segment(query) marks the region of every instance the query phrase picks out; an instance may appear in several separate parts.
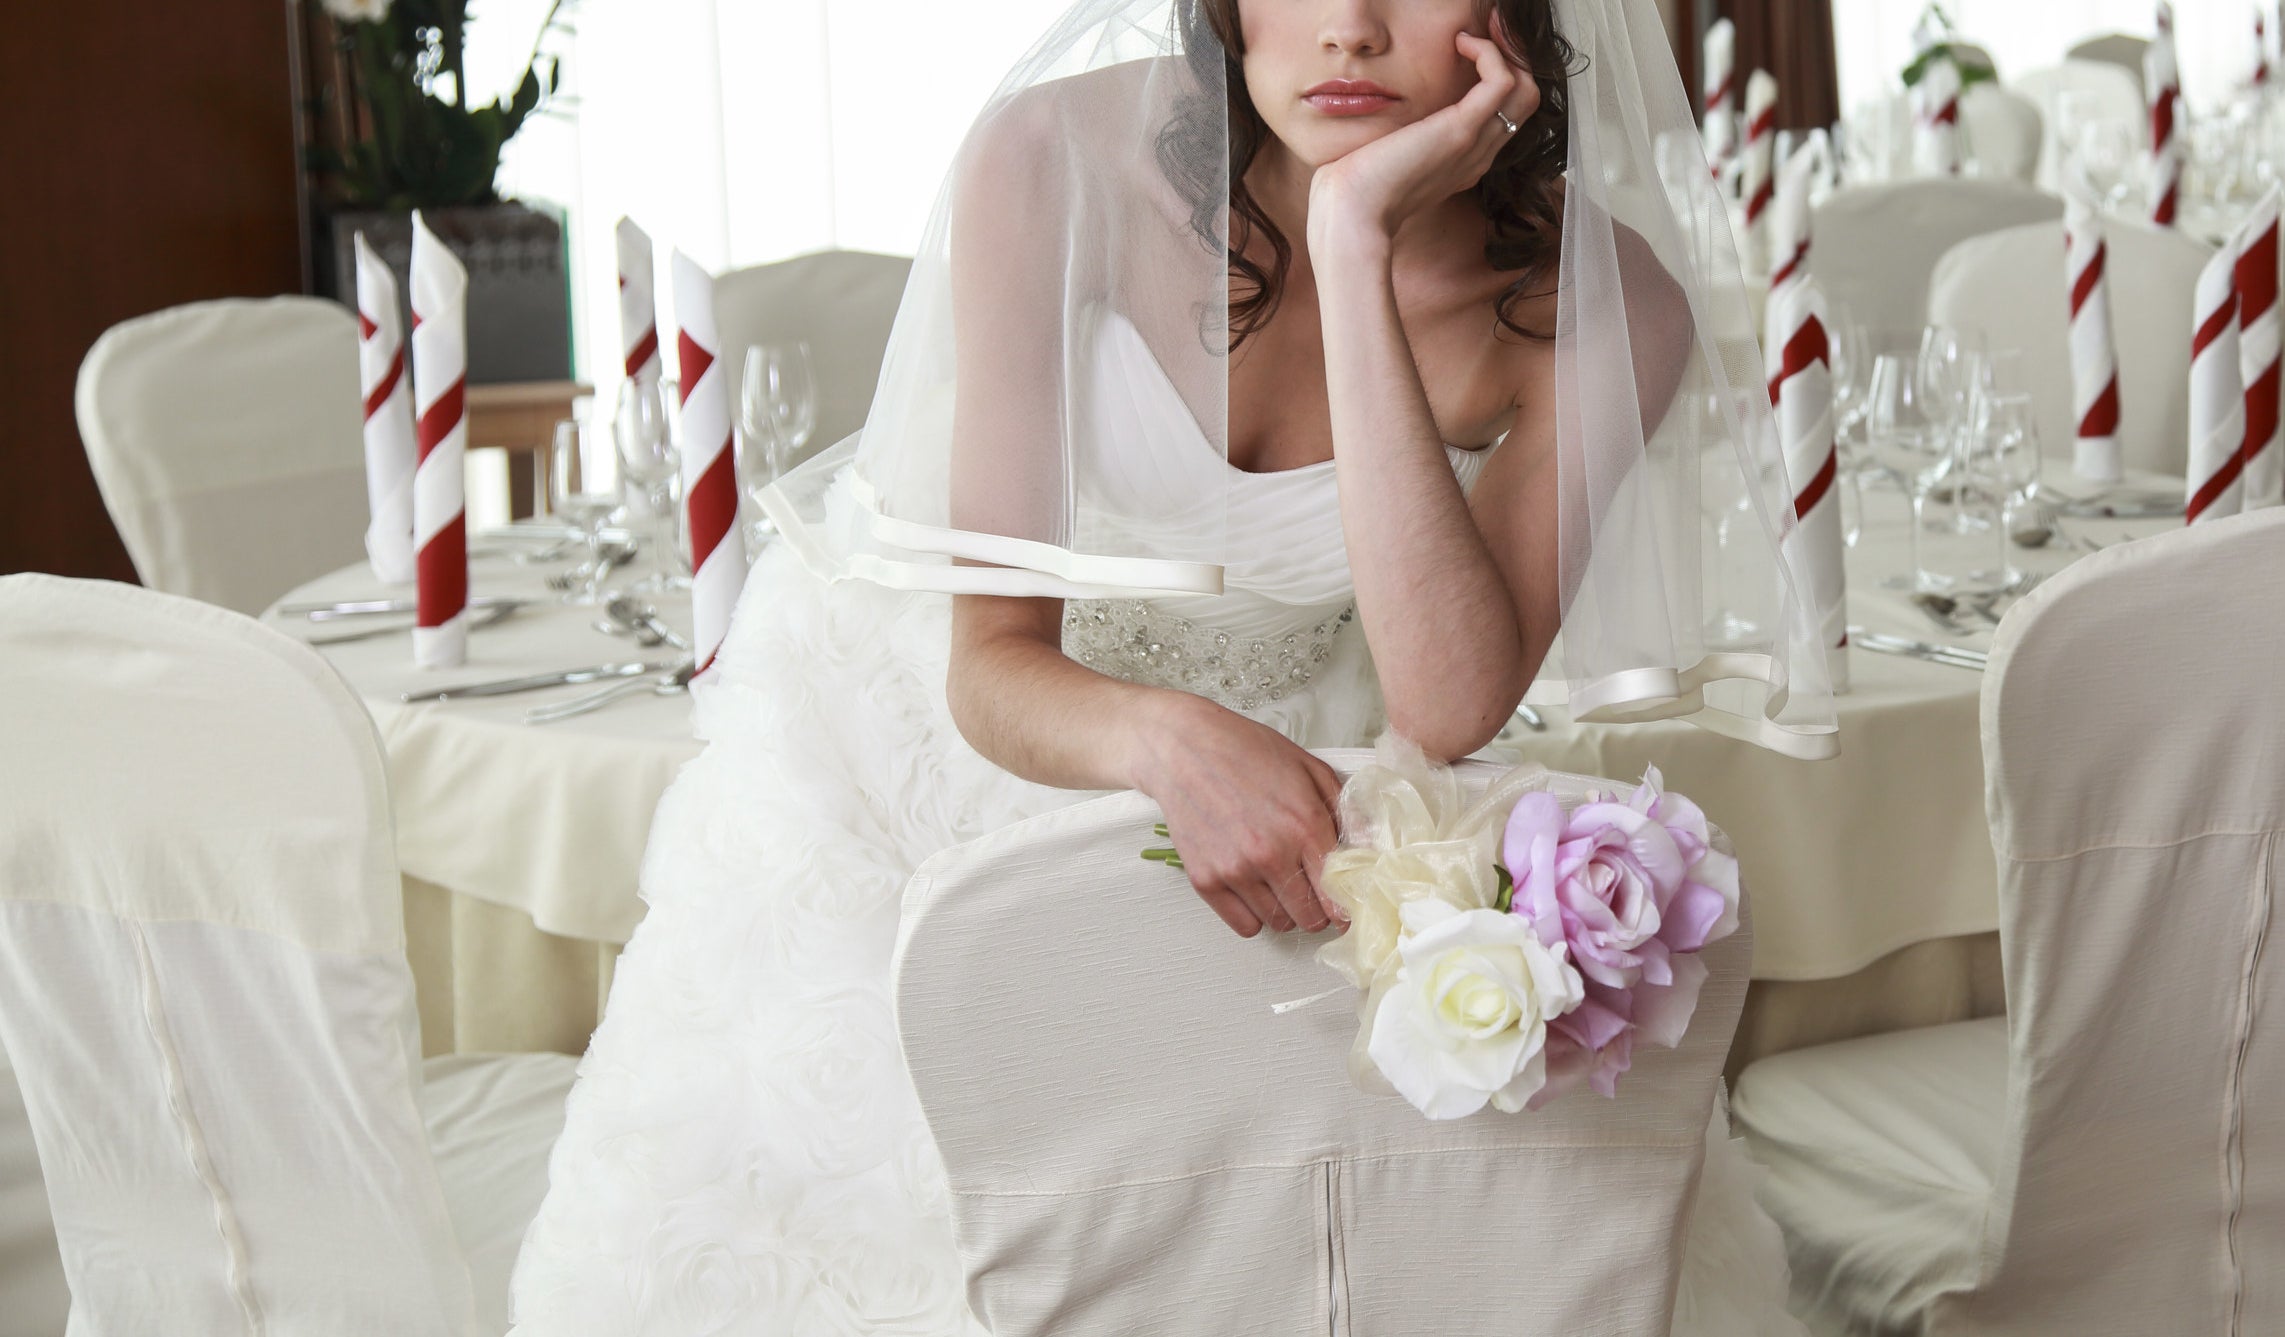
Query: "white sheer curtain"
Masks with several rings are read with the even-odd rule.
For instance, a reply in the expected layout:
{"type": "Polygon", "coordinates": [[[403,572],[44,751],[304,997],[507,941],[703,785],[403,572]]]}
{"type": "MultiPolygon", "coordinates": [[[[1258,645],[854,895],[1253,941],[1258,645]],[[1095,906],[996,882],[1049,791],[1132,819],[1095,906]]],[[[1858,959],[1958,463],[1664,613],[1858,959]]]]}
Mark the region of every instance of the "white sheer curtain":
{"type": "MultiPolygon", "coordinates": [[[[2070,47],[2088,37],[2114,31],[2147,37],[2155,31],[2155,0],[1947,0],[1945,7],[1963,37],[1990,50],[2003,76],[2060,62],[2070,47]]],[[[1925,0],[1832,0],[1842,105],[1852,108],[1900,86],[1900,73],[1911,57],[1911,34],[1926,5],[1925,0]]],[[[2176,28],[2185,95],[2194,109],[2208,109],[2225,100],[2249,79],[2253,64],[2254,0],[2176,0],[2176,28]]]]}
{"type": "MultiPolygon", "coordinates": [[[[917,243],[943,173],[977,108],[1068,0],[991,0],[984,4],[923,0],[581,0],[571,12],[574,33],[550,41],[562,60],[562,95],[510,145],[499,182],[504,195],[562,208],[569,218],[576,356],[581,373],[609,403],[619,378],[612,227],[627,214],[651,233],[661,261],[677,245],[717,272],[831,247],[910,254],[917,243]]],[[[476,0],[467,55],[471,93],[483,102],[517,79],[550,0],[476,0]]],[[[670,285],[661,283],[662,328],[672,329],[670,285]]]]}

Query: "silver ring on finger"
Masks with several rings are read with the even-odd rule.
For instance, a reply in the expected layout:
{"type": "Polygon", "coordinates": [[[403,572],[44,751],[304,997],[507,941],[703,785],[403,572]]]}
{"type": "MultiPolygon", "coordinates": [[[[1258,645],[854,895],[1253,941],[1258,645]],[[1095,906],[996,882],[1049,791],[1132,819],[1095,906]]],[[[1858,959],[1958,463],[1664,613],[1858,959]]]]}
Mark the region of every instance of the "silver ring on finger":
{"type": "Polygon", "coordinates": [[[1513,120],[1502,111],[1494,110],[1494,116],[1507,134],[1512,135],[1518,132],[1520,128],[1519,123],[1513,120]]]}

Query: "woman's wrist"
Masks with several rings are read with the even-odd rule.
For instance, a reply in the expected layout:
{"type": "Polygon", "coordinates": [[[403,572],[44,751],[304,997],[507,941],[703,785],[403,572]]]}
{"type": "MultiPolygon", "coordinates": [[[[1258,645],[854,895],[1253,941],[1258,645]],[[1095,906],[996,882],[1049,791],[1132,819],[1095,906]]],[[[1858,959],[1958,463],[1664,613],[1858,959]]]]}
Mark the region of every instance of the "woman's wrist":
{"type": "Polygon", "coordinates": [[[1124,728],[1121,769],[1127,787],[1155,796],[1165,788],[1185,739],[1202,726],[1199,712],[1219,709],[1213,703],[1190,693],[1170,689],[1146,688],[1131,708],[1122,713],[1124,728]]]}
{"type": "Polygon", "coordinates": [[[1306,238],[1313,270],[1323,279],[1326,275],[1390,273],[1392,269],[1394,227],[1376,215],[1375,211],[1355,201],[1350,193],[1321,171],[1312,182],[1306,238]]]}

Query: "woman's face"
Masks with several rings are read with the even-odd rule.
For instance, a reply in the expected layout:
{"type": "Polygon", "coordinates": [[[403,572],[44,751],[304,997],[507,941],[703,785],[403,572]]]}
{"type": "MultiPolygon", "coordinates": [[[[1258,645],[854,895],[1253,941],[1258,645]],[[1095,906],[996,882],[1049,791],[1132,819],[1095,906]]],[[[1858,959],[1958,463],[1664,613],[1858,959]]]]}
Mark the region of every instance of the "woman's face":
{"type": "Polygon", "coordinates": [[[1273,134],[1299,161],[1312,168],[1334,161],[1362,145],[1458,102],[1478,80],[1473,66],[1459,54],[1454,39],[1460,31],[1487,36],[1491,0],[1239,0],[1239,20],[1243,49],[1242,68],[1251,100],[1273,134]]]}

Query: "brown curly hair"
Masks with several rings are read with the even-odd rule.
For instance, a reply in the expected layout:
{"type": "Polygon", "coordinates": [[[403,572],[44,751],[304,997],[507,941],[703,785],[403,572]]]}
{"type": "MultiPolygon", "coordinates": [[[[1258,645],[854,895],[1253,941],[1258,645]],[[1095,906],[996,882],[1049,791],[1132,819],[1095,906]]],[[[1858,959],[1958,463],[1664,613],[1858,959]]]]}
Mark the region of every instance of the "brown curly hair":
{"type": "MultiPolygon", "coordinates": [[[[1569,130],[1568,78],[1576,72],[1577,52],[1555,26],[1551,0],[1495,0],[1509,57],[1538,80],[1541,106],[1504,147],[1474,193],[1491,228],[1484,256],[1493,269],[1519,273],[1495,304],[1498,323],[1521,337],[1548,338],[1517,323],[1512,310],[1536,286],[1552,280],[1559,261],[1569,130]]],[[[1184,50],[1203,87],[1226,86],[1228,145],[1229,265],[1233,280],[1228,313],[1229,348],[1233,351],[1275,315],[1292,260],[1292,246],[1245,185],[1244,174],[1272,134],[1253,104],[1243,76],[1239,0],[1183,0],[1176,15],[1184,50]],[[1273,253],[1267,266],[1245,253],[1258,236],[1273,253]]],[[[1196,152],[1213,133],[1223,111],[1200,96],[1178,108],[1160,137],[1160,160],[1169,177],[1191,204],[1191,226],[1210,247],[1223,245],[1215,226],[1224,202],[1218,187],[1186,164],[1220,160],[1218,154],[1196,152]]]]}

